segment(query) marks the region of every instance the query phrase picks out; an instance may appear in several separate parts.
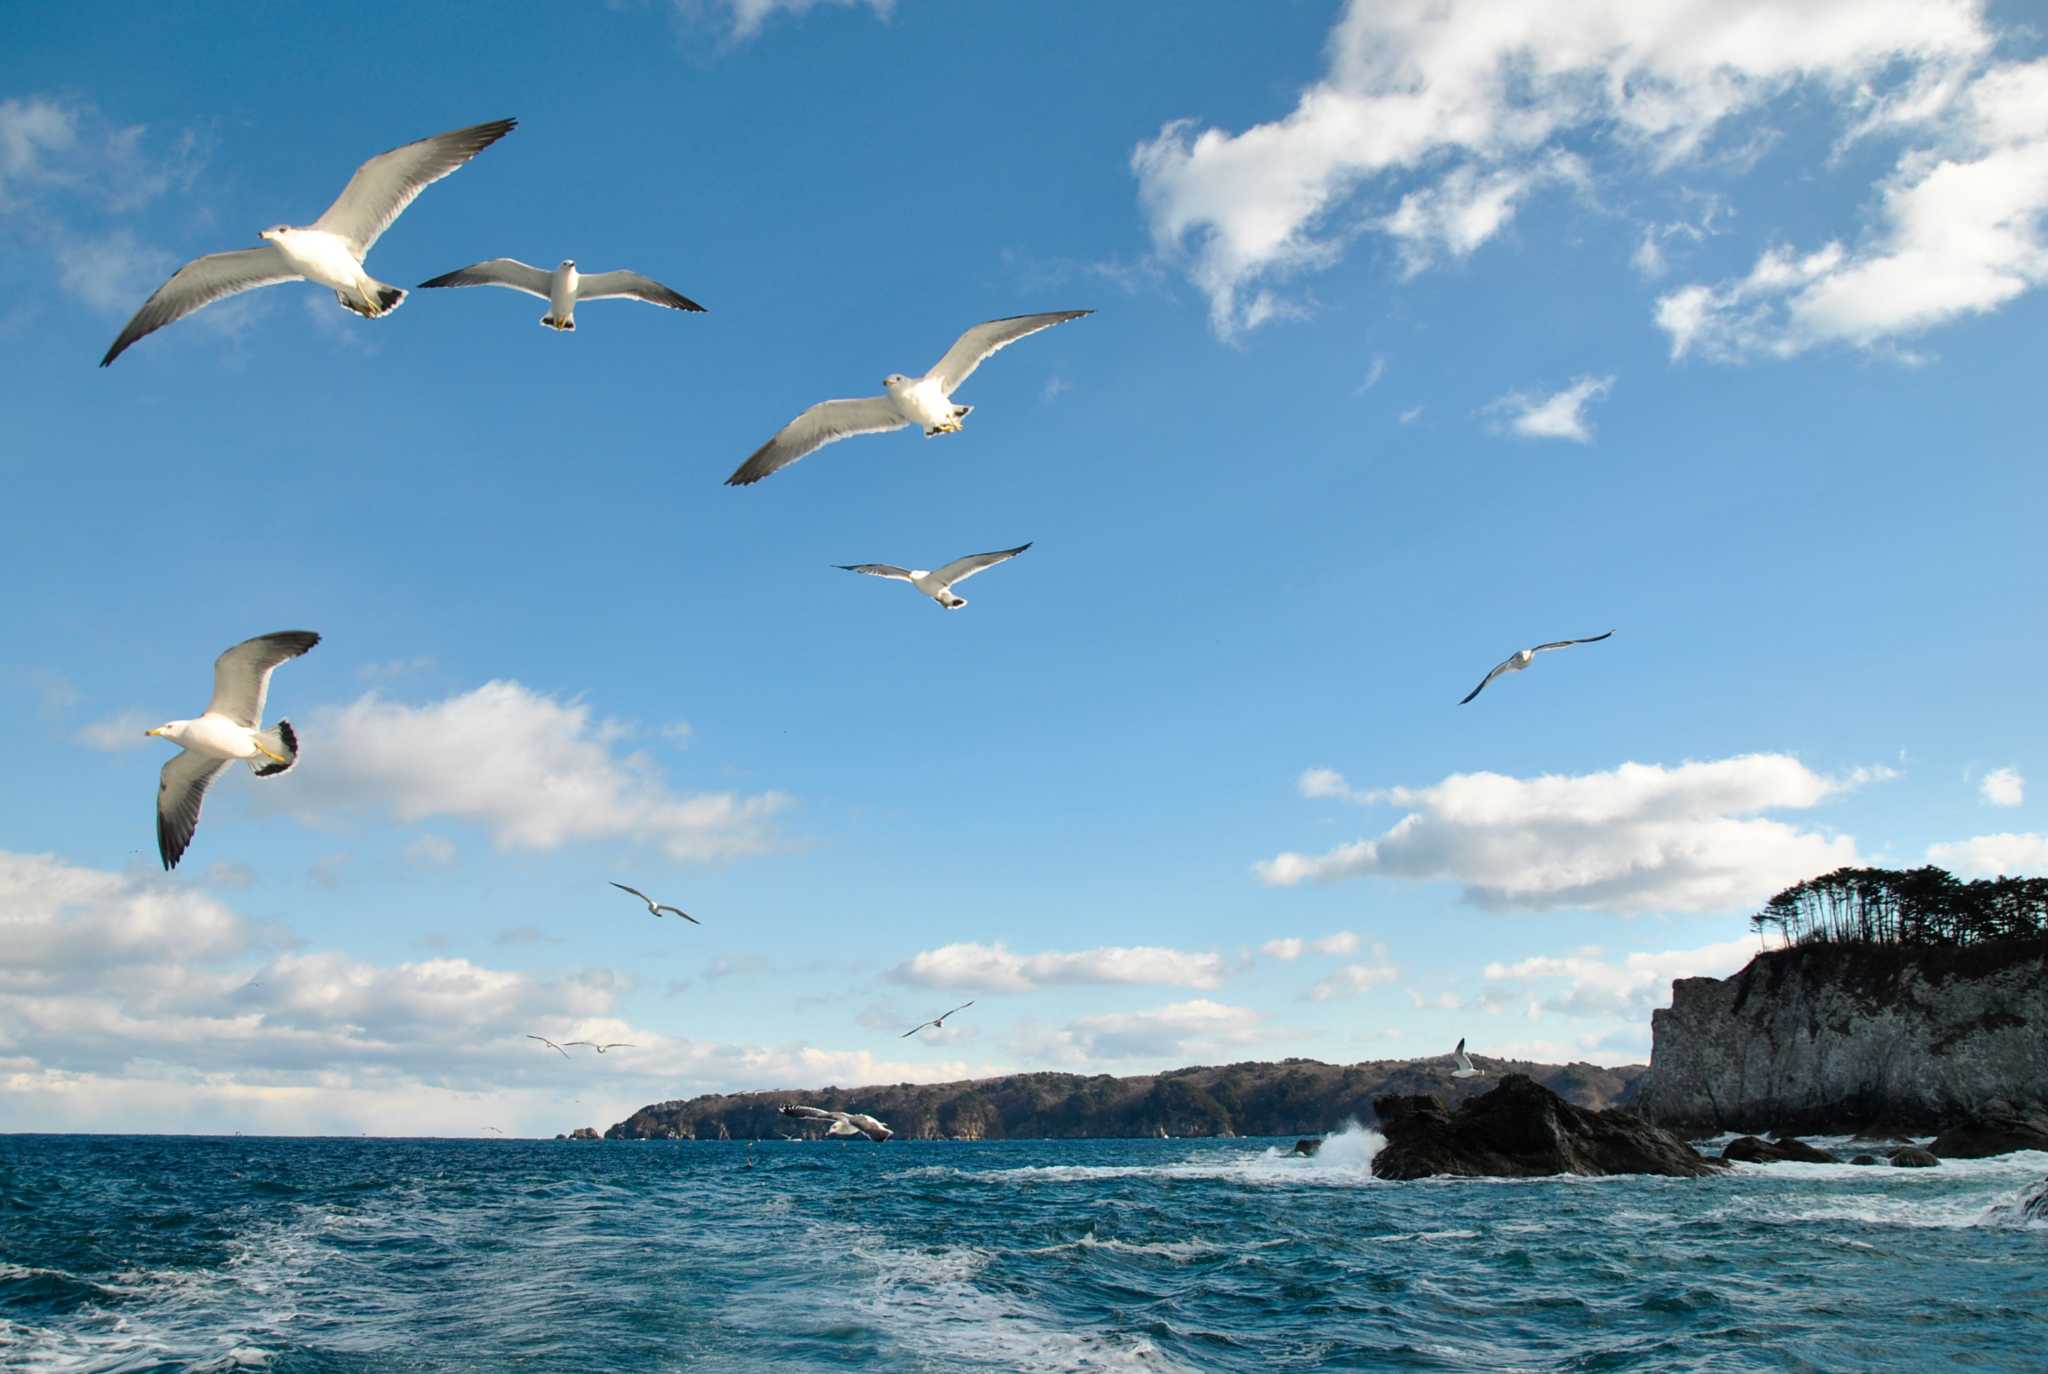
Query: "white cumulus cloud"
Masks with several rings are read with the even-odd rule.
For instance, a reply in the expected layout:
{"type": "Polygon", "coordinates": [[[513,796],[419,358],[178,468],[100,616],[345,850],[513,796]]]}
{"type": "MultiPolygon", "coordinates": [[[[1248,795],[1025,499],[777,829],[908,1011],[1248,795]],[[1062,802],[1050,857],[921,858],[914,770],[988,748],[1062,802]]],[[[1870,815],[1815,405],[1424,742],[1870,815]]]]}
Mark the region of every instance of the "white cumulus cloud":
{"type": "Polygon", "coordinates": [[[1136,146],[1130,163],[1156,245],[1207,295],[1215,331],[1226,337],[1290,310],[1275,288],[1297,274],[1328,266],[1367,228],[1393,236],[1409,272],[1439,257],[1467,255],[1503,230],[1523,200],[1545,182],[1586,178],[1583,148],[1666,169],[1699,157],[1722,127],[1801,86],[1855,116],[1853,134],[1888,128],[1937,110],[1995,41],[1975,0],[1591,0],[1559,7],[1514,0],[1351,0],[1328,38],[1328,68],[1283,117],[1235,133],[1179,118],[1136,146]]]}
{"type": "Polygon", "coordinates": [[[2024,802],[2025,778],[2016,768],[2002,767],[1987,773],[1981,781],[1980,792],[1986,802],[2003,807],[2017,807],[2024,802]]]}
{"type": "Polygon", "coordinates": [[[1077,1065],[1104,1059],[1151,1059],[1198,1060],[1228,1053],[1272,1037],[1259,1011],[1197,998],[1148,1011],[1113,1013],[1082,1018],[1045,1040],[1029,1047],[1034,1055],[1077,1065]]]}
{"type": "MultiPolygon", "coordinates": [[[[1347,965],[1314,984],[1307,993],[1308,1000],[1323,1001],[1353,997],[1371,988],[1394,982],[1399,976],[1398,969],[1386,963],[1372,964],[1355,963],[1347,965]]],[[[1384,946],[1375,951],[1384,959],[1384,946]]]]}
{"type": "Polygon", "coordinates": [[[930,987],[1019,993],[1048,985],[1163,985],[1208,989],[1218,985],[1224,972],[1224,961],[1219,954],[1150,946],[1114,947],[1020,955],[1003,945],[962,942],[919,953],[890,972],[893,980],[930,987]]]}
{"type": "Polygon", "coordinates": [[[1928,851],[1928,861],[1967,878],[1984,878],[2000,876],[2048,876],[2048,834],[2007,832],[1973,837],[1962,841],[1933,844],[1928,851]]]}
{"type": "Polygon", "coordinates": [[[497,681],[437,702],[413,707],[371,693],[344,707],[314,710],[300,727],[304,753],[288,797],[278,788],[263,796],[311,818],[356,809],[382,810],[406,823],[445,818],[481,824],[502,849],[550,850],[572,842],[624,838],[654,845],[673,858],[703,860],[761,851],[770,845],[768,821],[789,802],[783,794],[673,790],[648,754],[624,749],[621,728],[595,718],[586,703],[561,701],[509,681],[497,681]]]}
{"type": "Polygon", "coordinates": [[[1610,375],[1602,377],[1581,376],[1561,390],[1545,395],[1521,391],[1510,392],[1489,403],[1486,410],[1503,416],[1502,424],[1512,433],[1528,438],[1559,438],[1585,443],[1591,442],[1593,432],[1585,414],[1586,407],[1593,401],[1604,398],[1612,389],[1615,378],[1610,375]]]}
{"type": "Polygon", "coordinates": [[[1743,938],[1690,949],[1636,953],[1609,959],[1597,945],[1563,956],[1537,956],[1513,962],[1492,962],[1483,969],[1486,980],[1565,984],[1561,989],[1540,1000],[1541,1009],[1579,1017],[1625,1016],[1643,1018],[1654,1009],[1668,1004],[1671,981],[1684,977],[1724,977],[1741,969],[1759,950],[1755,938],[1743,938]]]}
{"type": "Polygon", "coordinates": [[[1472,902],[1497,909],[1728,910],[1755,903],[1791,882],[1858,861],[1854,842],[1760,815],[1770,811],[1805,810],[1864,781],[1890,776],[1888,769],[1861,770],[1840,778],[1823,777],[1788,755],[1756,754],[1674,766],[1628,763],[1607,772],[1522,779],[1493,773],[1455,774],[1430,787],[1358,791],[1337,778],[1319,778],[1317,796],[1347,796],[1361,803],[1405,808],[1407,813],[1388,830],[1315,856],[1287,851],[1255,865],[1259,877],[1273,885],[1373,876],[1458,882],[1472,902]]]}

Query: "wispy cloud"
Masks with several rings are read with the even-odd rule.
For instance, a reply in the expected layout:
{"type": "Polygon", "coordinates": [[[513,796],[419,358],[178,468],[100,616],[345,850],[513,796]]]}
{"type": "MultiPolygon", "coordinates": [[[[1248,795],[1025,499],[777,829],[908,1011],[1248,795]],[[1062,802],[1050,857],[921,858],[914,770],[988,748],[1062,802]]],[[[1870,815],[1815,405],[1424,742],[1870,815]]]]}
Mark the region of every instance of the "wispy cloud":
{"type": "Polygon", "coordinates": [[[1928,862],[1946,868],[1968,878],[1985,878],[2003,875],[2018,876],[2048,875],[2048,834],[2005,832],[1974,837],[1962,841],[1933,844],[1928,851],[1928,862]]]}
{"type": "Polygon", "coordinates": [[[675,11],[690,22],[712,21],[722,23],[731,42],[743,43],[757,36],[778,16],[799,17],[819,8],[836,9],[867,8],[879,19],[888,20],[894,12],[894,0],[674,0],[675,11]]]}
{"type": "Polygon", "coordinates": [[[126,752],[151,746],[153,742],[145,733],[163,721],[149,717],[139,710],[127,710],[110,717],[83,725],[75,734],[78,742],[89,748],[104,752],[126,752]]]}
{"type": "Polygon", "coordinates": [[[1566,388],[1546,395],[1521,391],[1510,392],[1489,403],[1485,411],[1502,417],[1496,427],[1526,438],[1560,438],[1582,443],[1590,442],[1594,434],[1585,414],[1586,407],[1595,400],[1604,398],[1612,389],[1615,379],[1612,375],[1597,377],[1579,376],[1566,388]]]}
{"type": "Polygon", "coordinates": [[[1220,954],[1148,946],[1099,948],[1077,951],[1018,955],[1002,944],[956,943],[921,952],[888,974],[895,981],[937,988],[1016,992],[1057,985],[1156,985],[1214,988],[1226,970],[1220,954]]]}
{"type": "Polygon", "coordinates": [[[1511,962],[1492,962],[1485,967],[1484,977],[1491,981],[1565,983],[1565,987],[1538,1000],[1540,1009],[1576,1017],[1647,1017],[1651,1010],[1669,1004],[1671,981],[1683,977],[1725,977],[1746,965],[1759,950],[1755,938],[1743,938],[1689,949],[1629,954],[1610,960],[1599,947],[1587,947],[1565,956],[1538,956],[1511,962]]]}

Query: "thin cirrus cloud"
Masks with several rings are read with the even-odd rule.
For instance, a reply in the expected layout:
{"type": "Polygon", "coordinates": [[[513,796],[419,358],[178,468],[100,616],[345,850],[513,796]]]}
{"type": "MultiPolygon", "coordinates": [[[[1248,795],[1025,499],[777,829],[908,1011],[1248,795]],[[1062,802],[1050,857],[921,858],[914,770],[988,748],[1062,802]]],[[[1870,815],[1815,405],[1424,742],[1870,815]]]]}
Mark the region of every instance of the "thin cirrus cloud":
{"type": "Polygon", "coordinates": [[[800,16],[819,8],[865,8],[884,21],[893,14],[895,0],[674,0],[675,11],[685,19],[698,20],[708,16],[722,16],[726,22],[729,41],[743,43],[756,36],[777,16],[800,16]]]}
{"type": "Polygon", "coordinates": [[[1359,936],[1352,931],[1340,931],[1330,935],[1308,940],[1298,937],[1283,937],[1268,941],[1260,946],[1260,952],[1268,957],[1282,961],[1294,961],[1309,952],[1332,956],[1344,956],[1357,952],[1361,943],[1359,936]]]}
{"type": "Polygon", "coordinates": [[[2017,807],[2024,803],[2025,778],[2016,768],[2002,767],[1987,773],[1980,782],[1980,794],[1987,803],[2003,807],[2017,807]]]}
{"type": "Polygon", "coordinates": [[[1519,391],[1510,392],[1489,403],[1485,411],[1498,417],[1494,428],[1525,438],[1555,438],[1590,444],[1594,433],[1585,413],[1590,403],[1604,398],[1612,389],[1616,378],[1611,375],[1596,377],[1590,375],[1577,377],[1571,384],[1549,395],[1519,391]]]}
{"type": "Polygon", "coordinates": [[[1209,989],[1219,985],[1225,969],[1221,955],[1151,946],[1105,947],[1078,951],[1018,955],[1004,945],[961,942],[921,952],[889,972],[891,980],[925,987],[996,992],[1022,992],[1050,986],[1083,985],[1154,985],[1209,989]]]}
{"type": "Polygon", "coordinates": [[[1263,1042],[1281,1033],[1265,1025],[1262,1013],[1201,997],[1146,1011],[1110,1013],[1081,1018],[1059,1031],[1021,1046],[1022,1057],[1078,1065],[1104,1060],[1201,1058],[1263,1042]]]}
{"type": "Polygon", "coordinates": [[[145,733],[154,726],[163,723],[161,719],[152,719],[140,710],[129,710],[83,725],[76,732],[76,740],[88,748],[104,752],[123,752],[149,747],[154,743],[145,733]]]}
{"type": "Polygon", "coordinates": [[[1330,769],[1309,770],[1299,781],[1304,796],[1404,808],[1407,814],[1385,831],[1313,856],[1287,851],[1254,865],[1259,878],[1273,886],[1374,876],[1459,883],[1469,901],[1486,908],[1533,910],[1573,907],[1618,911],[1722,911],[1754,903],[1790,882],[1857,861],[1855,841],[1768,818],[1762,812],[1809,809],[1867,782],[1895,776],[1888,768],[1863,769],[1838,778],[1822,777],[1788,754],[1755,754],[1670,767],[1632,763],[1604,772],[1522,779],[1493,773],[1455,774],[1432,786],[1356,790],[1330,769]]]}
{"type": "Polygon", "coordinates": [[[2048,871],[2048,834],[2007,832],[1973,837],[1962,841],[1938,843],[1928,847],[1928,862],[1969,878],[1988,878],[2006,875],[2033,874],[2048,871]]]}
{"type": "Polygon", "coordinates": [[[768,823],[790,800],[778,792],[676,791],[646,753],[625,748],[625,727],[595,718],[587,703],[561,701],[511,681],[492,681],[471,691],[415,707],[370,693],[343,707],[318,709],[306,715],[300,734],[310,743],[291,789],[266,789],[261,799],[315,821],[360,810],[383,811],[404,824],[436,819],[478,823],[500,849],[545,851],[576,842],[623,839],[652,845],[676,860],[710,860],[763,851],[773,844],[768,823]]]}
{"type": "Polygon", "coordinates": [[[1372,988],[1391,984],[1399,978],[1399,969],[1386,962],[1387,950],[1384,945],[1375,945],[1372,952],[1377,962],[1348,964],[1313,984],[1305,995],[1306,1000],[1319,1002],[1352,998],[1372,988]]]}
{"type": "Polygon", "coordinates": [[[1795,90],[1830,102],[1849,118],[1848,139],[1922,124],[1944,113],[1997,40],[1975,0],[1816,0],[1796,7],[1777,0],[1593,0],[1559,8],[1483,0],[1351,0],[1329,36],[1327,69],[1282,117],[1234,133],[1178,118],[1135,147],[1130,164],[1155,244],[1208,298],[1213,329],[1224,338],[1296,309],[1280,294],[1292,278],[1331,266],[1357,235],[1374,230],[1392,239],[1408,273],[1470,254],[1504,230],[1526,199],[1545,186],[1594,180],[1589,158],[1618,156],[1653,173],[1700,164],[1722,130],[1795,90]]]}

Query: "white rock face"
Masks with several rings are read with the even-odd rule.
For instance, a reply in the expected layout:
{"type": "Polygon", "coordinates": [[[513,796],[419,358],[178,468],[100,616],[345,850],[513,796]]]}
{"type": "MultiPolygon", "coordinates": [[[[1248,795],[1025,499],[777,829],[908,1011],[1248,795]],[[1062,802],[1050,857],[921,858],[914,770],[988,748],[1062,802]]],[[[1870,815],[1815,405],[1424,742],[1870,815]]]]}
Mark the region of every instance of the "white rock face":
{"type": "Polygon", "coordinates": [[[1874,1124],[1931,1131],[1972,1114],[2037,1111],[2048,1105],[2048,949],[2030,944],[1952,948],[1817,945],[1769,952],[1727,979],[1692,978],[1674,982],[1672,1007],[1654,1012],[1652,1067],[1634,1108],[1654,1123],[1685,1131],[1847,1133],[1874,1124]]]}

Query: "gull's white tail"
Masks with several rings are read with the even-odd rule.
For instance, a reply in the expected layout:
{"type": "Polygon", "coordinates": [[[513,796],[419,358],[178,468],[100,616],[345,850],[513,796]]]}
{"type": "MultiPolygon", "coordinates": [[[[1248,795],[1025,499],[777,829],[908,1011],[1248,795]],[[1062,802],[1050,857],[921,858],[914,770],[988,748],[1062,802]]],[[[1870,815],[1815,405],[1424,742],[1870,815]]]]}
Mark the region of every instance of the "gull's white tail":
{"type": "Polygon", "coordinates": [[[268,754],[258,756],[250,761],[252,769],[258,777],[270,777],[287,771],[296,763],[298,744],[295,732],[289,722],[281,719],[270,729],[256,733],[256,740],[268,754]],[[282,757],[281,763],[267,755],[274,755],[282,757]]]}

